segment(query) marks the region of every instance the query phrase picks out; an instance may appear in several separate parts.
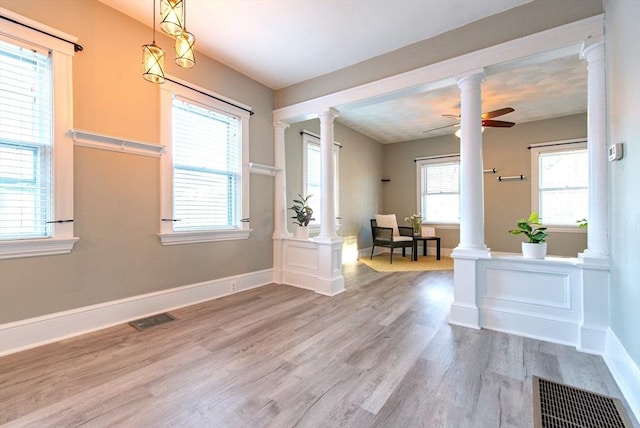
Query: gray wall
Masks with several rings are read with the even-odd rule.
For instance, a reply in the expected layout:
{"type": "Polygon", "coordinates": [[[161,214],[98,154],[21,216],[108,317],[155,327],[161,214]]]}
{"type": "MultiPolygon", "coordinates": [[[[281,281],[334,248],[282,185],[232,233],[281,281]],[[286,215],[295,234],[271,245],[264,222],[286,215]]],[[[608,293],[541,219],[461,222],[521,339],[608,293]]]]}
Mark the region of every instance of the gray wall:
{"type": "MultiPolygon", "coordinates": [[[[74,151],[74,204],[75,234],[80,240],[71,254],[6,260],[0,261],[0,323],[4,323],[214,279],[272,268],[273,199],[273,177],[252,176],[250,201],[253,232],[248,240],[169,246],[162,247],[157,236],[159,221],[159,159],[86,148],[76,147],[74,151]]],[[[73,61],[74,127],[99,133],[159,144],[159,87],[142,80],[140,67],[141,45],[149,42],[150,29],[95,0],[23,1],[0,0],[0,6],[78,37],[85,50],[76,54],[73,61]]],[[[273,165],[272,90],[210,59],[198,54],[196,68],[184,71],[167,60],[165,72],[250,106],[256,113],[250,120],[250,161],[273,165]]],[[[170,39],[157,34],[157,43],[167,51],[173,49],[170,39]]]]}
{"type": "MultiPolygon", "coordinates": [[[[497,181],[497,175],[509,176],[522,174],[530,178],[530,152],[527,148],[530,144],[586,137],[586,114],[549,120],[518,124],[512,128],[491,129],[487,128],[483,134],[483,161],[485,169],[497,168],[498,174],[484,174],[485,202],[485,242],[492,251],[520,252],[521,237],[508,234],[508,230],[514,227],[517,220],[528,215],[531,210],[531,182],[527,179],[523,181],[497,181]]],[[[455,153],[459,153],[459,140],[452,134],[432,138],[401,143],[384,145],[384,176],[392,181],[383,185],[383,210],[387,213],[396,213],[399,222],[411,214],[419,211],[416,199],[416,169],[414,159],[418,157],[455,153]]],[[[581,232],[576,233],[562,232],[551,232],[548,240],[548,254],[574,257],[586,248],[586,234],[581,232]]],[[[437,229],[444,248],[455,248],[459,241],[459,229],[437,229]]]]}
{"type": "MultiPolygon", "coordinates": [[[[371,139],[347,127],[336,121],[334,125],[334,140],[342,145],[339,157],[340,205],[341,227],[338,235],[345,237],[350,236],[358,236],[358,248],[363,248],[371,246],[371,236],[369,224],[369,219],[381,209],[382,193],[381,179],[382,175],[382,145],[371,139]]],[[[287,205],[291,206],[292,200],[298,193],[302,193],[302,138],[299,132],[304,129],[319,135],[319,119],[314,119],[293,124],[285,131],[286,151],[287,197],[287,205]]],[[[290,220],[288,226],[290,232],[294,232],[294,225],[290,220]]],[[[289,217],[294,213],[289,210],[289,217]]]]}
{"type": "Polygon", "coordinates": [[[394,75],[518,38],[599,14],[603,12],[602,0],[535,0],[526,4],[486,18],[432,38],[362,62],[338,71],[276,91],[276,108],[282,107],[394,75]]]}
{"type": "Polygon", "coordinates": [[[640,2],[627,0],[623,1],[606,1],[606,47],[608,85],[609,143],[624,142],[624,158],[616,162],[609,163],[610,221],[611,272],[610,313],[611,328],[636,364],[640,368],[640,312],[638,308],[640,301],[640,203],[638,199],[640,178],[640,69],[640,9],[640,2]]]}

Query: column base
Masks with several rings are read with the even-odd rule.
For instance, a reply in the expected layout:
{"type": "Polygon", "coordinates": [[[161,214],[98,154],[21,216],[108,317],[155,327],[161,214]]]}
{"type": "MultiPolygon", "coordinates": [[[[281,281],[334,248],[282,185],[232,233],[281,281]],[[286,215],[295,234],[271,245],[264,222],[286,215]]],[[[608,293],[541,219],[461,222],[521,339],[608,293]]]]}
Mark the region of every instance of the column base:
{"type": "Polygon", "coordinates": [[[342,247],[343,239],[339,237],[318,237],[312,241],[318,245],[318,273],[315,291],[319,294],[330,296],[334,296],[344,291],[344,278],[342,274],[342,247]]]}

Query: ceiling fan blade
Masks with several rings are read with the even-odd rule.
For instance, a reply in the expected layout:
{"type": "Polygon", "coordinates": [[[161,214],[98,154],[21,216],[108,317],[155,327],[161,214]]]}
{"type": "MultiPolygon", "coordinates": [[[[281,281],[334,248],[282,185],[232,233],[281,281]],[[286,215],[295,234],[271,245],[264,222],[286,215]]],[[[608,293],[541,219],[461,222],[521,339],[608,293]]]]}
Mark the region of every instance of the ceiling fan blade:
{"type": "Polygon", "coordinates": [[[452,127],[456,127],[460,125],[458,124],[451,124],[449,125],[442,126],[434,128],[433,128],[423,131],[423,133],[427,133],[433,131],[447,128],[452,127]]]}
{"type": "Polygon", "coordinates": [[[487,127],[496,127],[509,128],[514,126],[516,124],[513,122],[502,121],[496,120],[482,120],[482,126],[487,127]]]}
{"type": "Polygon", "coordinates": [[[446,114],[441,115],[444,117],[451,118],[456,120],[460,120],[461,116],[460,115],[446,114]]]}
{"type": "Polygon", "coordinates": [[[488,112],[482,114],[481,118],[484,119],[490,119],[504,115],[512,112],[515,110],[511,107],[507,107],[505,108],[504,108],[488,112]]]}

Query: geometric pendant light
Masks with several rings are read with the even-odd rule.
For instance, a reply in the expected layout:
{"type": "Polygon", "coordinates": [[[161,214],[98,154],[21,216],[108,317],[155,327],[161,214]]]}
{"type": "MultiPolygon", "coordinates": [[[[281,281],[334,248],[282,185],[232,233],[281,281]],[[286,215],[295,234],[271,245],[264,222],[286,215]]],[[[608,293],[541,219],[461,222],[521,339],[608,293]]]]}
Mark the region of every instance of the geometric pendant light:
{"type": "Polygon", "coordinates": [[[180,67],[187,68],[192,68],[195,64],[195,56],[194,52],[195,36],[185,30],[181,34],[176,37],[175,46],[176,57],[175,61],[180,67]]]}
{"type": "Polygon", "coordinates": [[[175,61],[178,66],[185,68],[192,68],[195,64],[195,54],[194,52],[195,36],[187,31],[186,26],[186,6],[183,1],[182,11],[183,13],[183,24],[184,26],[180,34],[176,36],[175,47],[176,57],[175,61]]]}
{"type": "Polygon", "coordinates": [[[161,19],[160,28],[167,34],[175,37],[181,34],[185,30],[184,19],[184,5],[183,0],[160,0],[161,13],[161,19]]]}
{"type": "Polygon", "coordinates": [[[164,61],[164,52],[155,42],[155,0],[153,0],[153,25],[152,29],[153,35],[153,40],[152,44],[146,44],[142,46],[143,52],[143,59],[142,63],[143,67],[143,78],[150,82],[160,84],[165,82],[164,71],[163,73],[164,61]]]}

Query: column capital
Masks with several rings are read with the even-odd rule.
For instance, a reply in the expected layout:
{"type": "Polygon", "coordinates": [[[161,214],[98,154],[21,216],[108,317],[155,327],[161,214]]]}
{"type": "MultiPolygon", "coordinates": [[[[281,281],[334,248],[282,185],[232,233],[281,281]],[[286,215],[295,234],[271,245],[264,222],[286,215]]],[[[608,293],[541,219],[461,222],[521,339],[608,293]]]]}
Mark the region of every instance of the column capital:
{"type": "Polygon", "coordinates": [[[457,75],[454,77],[458,86],[462,88],[463,85],[472,84],[476,84],[478,85],[484,81],[485,77],[485,71],[483,67],[479,69],[471,70],[467,72],[457,75]]]}
{"type": "Polygon", "coordinates": [[[277,129],[285,129],[289,128],[290,125],[288,123],[281,121],[274,121],[273,123],[273,127],[277,129]]]}
{"type": "Polygon", "coordinates": [[[339,116],[339,111],[334,108],[330,108],[318,114],[319,117],[321,121],[328,120],[332,120],[339,116]]]}
{"type": "Polygon", "coordinates": [[[580,58],[585,59],[589,61],[596,59],[604,59],[604,36],[598,36],[589,38],[583,42],[580,53],[580,58]]]}

